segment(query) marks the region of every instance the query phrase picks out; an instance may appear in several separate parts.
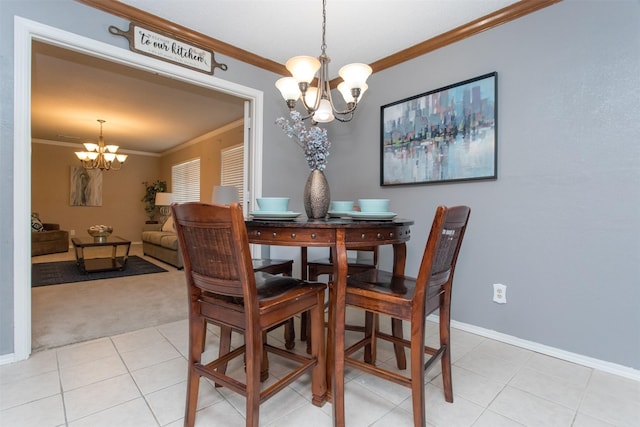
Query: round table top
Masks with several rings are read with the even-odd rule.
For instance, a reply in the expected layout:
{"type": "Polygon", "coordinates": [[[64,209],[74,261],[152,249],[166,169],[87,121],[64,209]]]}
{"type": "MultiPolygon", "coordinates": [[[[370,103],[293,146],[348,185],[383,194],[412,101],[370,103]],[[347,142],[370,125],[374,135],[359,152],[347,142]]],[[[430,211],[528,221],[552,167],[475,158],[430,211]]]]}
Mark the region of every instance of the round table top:
{"type": "Polygon", "coordinates": [[[329,218],[312,220],[303,219],[287,220],[251,219],[246,221],[249,239],[251,243],[294,246],[331,246],[341,241],[345,242],[346,246],[353,249],[366,246],[403,243],[410,239],[410,227],[415,221],[406,219],[378,220],[359,220],[340,218],[329,218]],[[343,237],[338,237],[338,231],[343,230],[343,237]]]}
{"type": "Polygon", "coordinates": [[[248,227],[265,226],[270,227],[275,226],[279,227],[302,228],[354,228],[387,227],[407,226],[415,224],[413,220],[405,219],[397,217],[389,220],[385,219],[368,220],[345,218],[335,218],[313,219],[302,218],[290,219],[265,219],[247,218],[246,223],[248,227]]]}

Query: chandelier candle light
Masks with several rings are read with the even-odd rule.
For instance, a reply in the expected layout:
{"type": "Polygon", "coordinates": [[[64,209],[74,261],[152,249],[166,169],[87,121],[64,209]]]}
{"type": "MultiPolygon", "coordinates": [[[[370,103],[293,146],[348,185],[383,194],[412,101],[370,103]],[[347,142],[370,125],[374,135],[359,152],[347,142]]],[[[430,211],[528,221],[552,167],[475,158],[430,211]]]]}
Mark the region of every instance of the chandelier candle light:
{"type": "Polygon", "coordinates": [[[326,54],[326,43],[325,39],[326,27],[326,0],[323,0],[323,17],[321,54],[317,59],[310,56],[297,56],[288,60],[285,65],[293,77],[285,77],[278,80],[275,85],[280,91],[290,110],[295,109],[297,99],[302,98],[302,102],[308,114],[303,120],[311,117],[314,122],[321,123],[332,122],[334,118],[342,122],[347,122],[351,120],[359,101],[368,87],[366,81],[372,71],[370,66],[360,63],[347,64],[339,70],[339,75],[343,81],[337,87],[343,97],[346,104],[346,110],[337,110],[332,100],[328,69],[330,59],[326,54]],[[316,88],[310,85],[319,69],[319,74],[316,88]]]}
{"type": "Polygon", "coordinates": [[[96,120],[100,123],[100,134],[98,144],[92,143],[84,143],[85,151],[75,152],[76,156],[80,159],[82,166],[86,169],[115,170],[119,170],[122,166],[128,156],[124,154],[116,154],[120,146],[114,145],[105,145],[102,133],[102,126],[105,120],[100,119],[96,120]]]}

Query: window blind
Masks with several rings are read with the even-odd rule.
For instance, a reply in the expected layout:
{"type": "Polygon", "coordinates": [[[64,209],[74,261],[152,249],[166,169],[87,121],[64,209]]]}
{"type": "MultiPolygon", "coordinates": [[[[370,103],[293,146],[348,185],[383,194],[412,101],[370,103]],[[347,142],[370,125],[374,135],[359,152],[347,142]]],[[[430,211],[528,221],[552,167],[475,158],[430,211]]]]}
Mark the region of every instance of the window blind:
{"type": "Polygon", "coordinates": [[[238,188],[239,194],[239,201],[242,206],[244,202],[244,172],[244,145],[238,145],[236,146],[221,150],[221,185],[230,185],[238,188]]]}
{"type": "Polygon", "coordinates": [[[200,159],[198,158],[183,163],[177,164],[172,166],[172,192],[174,196],[174,201],[178,203],[200,201],[200,159]]]}

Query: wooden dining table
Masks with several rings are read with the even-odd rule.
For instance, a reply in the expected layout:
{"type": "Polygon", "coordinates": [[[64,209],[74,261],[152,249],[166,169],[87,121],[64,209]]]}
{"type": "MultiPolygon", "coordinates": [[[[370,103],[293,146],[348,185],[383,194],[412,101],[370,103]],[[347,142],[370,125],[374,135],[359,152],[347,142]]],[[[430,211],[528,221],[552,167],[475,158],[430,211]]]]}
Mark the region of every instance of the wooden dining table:
{"type": "MultiPolygon", "coordinates": [[[[395,274],[404,274],[406,255],[406,243],[410,238],[410,227],[415,222],[405,219],[379,220],[357,220],[346,218],[333,218],[310,220],[304,219],[286,220],[249,218],[246,223],[250,243],[265,245],[311,247],[330,247],[334,261],[333,285],[329,287],[329,311],[327,345],[327,377],[328,395],[326,399],[332,402],[334,426],[341,427],[345,426],[344,395],[344,363],[347,265],[347,250],[355,250],[366,247],[386,245],[393,245],[393,270],[395,274]]],[[[397,358],[404,358],[404,351],[396,351],[397,358]]]]}

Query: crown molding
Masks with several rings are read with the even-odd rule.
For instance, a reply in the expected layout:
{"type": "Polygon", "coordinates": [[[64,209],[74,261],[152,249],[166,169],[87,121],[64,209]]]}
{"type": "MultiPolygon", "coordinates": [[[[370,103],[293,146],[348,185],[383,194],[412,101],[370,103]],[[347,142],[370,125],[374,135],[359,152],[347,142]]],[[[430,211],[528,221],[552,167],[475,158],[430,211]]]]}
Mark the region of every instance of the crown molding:
{"type": "Polygon", "coordinates": [[[511,5],[434,37],[391,55],[369,64],[372,68],[374,73],[394,66],[472,36],[519,18],[562,1],[563,0],[521,0],[511,5]]]}
{"type": "MultiPolygon", "coordinates": [[[[172,35],[186,42],[198,44],[215,52],[281,75],[289,75],[285,66],[274,61],[254,54],[198,32],[115,0],[75,0],[78,2],[126,19],[150,26],[156,29],[172,35]]],[[[506,7],[444,33],[395,53],[370,64],[374,73],[397,65],[490,29],[509,22],[557,3],[563,0],[521,0],[506,7]]],[[[330,81],[331,88],[335,88],[342,79],[338,77],[330,81]]]]}

